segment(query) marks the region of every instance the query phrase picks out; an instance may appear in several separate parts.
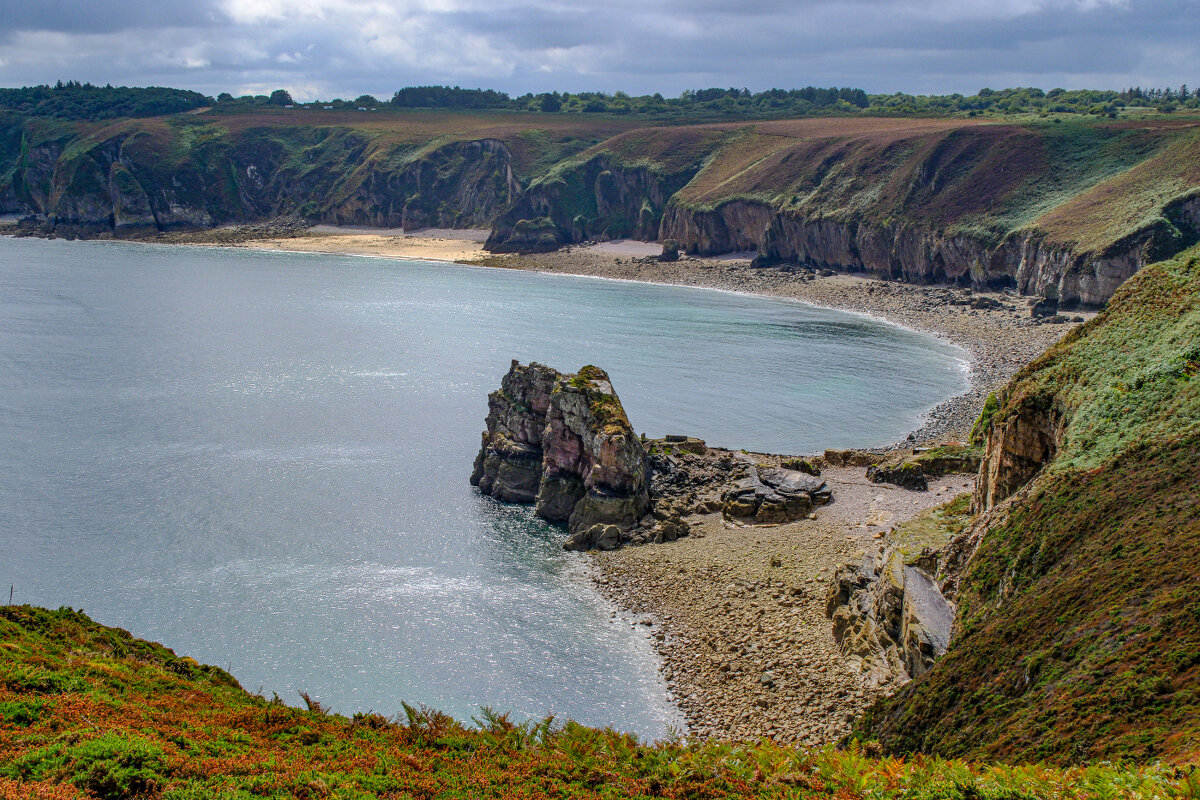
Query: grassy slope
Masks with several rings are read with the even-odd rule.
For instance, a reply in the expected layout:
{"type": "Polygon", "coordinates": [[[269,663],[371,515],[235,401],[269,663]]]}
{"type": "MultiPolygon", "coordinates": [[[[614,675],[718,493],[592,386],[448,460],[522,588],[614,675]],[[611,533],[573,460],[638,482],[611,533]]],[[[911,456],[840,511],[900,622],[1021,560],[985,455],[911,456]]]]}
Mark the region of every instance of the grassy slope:
{"type": "Polygon", "coordinates": [[[1102,766],[1065,770],[1043,767],[975,767],[958,761],[869,759],[855,748],[845,752],[788,750],[765,742],[754,746],[661,744],[641,746],[628,736],[577,726],[516,726],[494,715],[480,729],[467,729],[435,712],[410,708],[402,724],[369,713],[347,718],[313,708],[301,710],[245,693],[229,675],[92,621],[79,612],[21,607],[0,607],[0,798],[50,798],[155,796],[170,800],[186,798],[258,798],[677,797],[936,798],[1106,798],[1132,791],[1145,798],[1200,797],[1200,776],[1160,767],[1130,769],[1102,766]]]}
{"type": "Polygon", "coordinates": [[[1200,496],[1200,251],[1199,247],[1141,271],[1122,286],[1103,314],[1071,335],[1012,380],[996,421],[1025,408],[1055,408],[1068,420],[1057,456],[1008,519],[987,533],[962,582],[956,640],[930,673],[878,707],[862,729],[895,751],[919,750],[944,755],[1068,761],[1116,757],[1195,760],[1200,752],[1200,496]]]}
{"type": "MultiPolygon", "coordinates": [[[[166,181],[182,167],[192,168],[208,184],[223,182],[221,154],[231,149],[282,154],[286,169],[322,188],[327,206],[345,196],[374,168],[402,166],[444,144],[483,138],[500,139],[512,150],[518,180],[535,185],[563,180],[600,155],[615,164],[690,181],[675,198],[685,206],[706,209],[739,199],[752,199],[802,215],[880,224],[899,223],[970,234],[995,241],[1016,230],[1039,230],[1054,243],[1073,245],[1078,252],[1100,252],[1126,237],[1160,222],[1165,205],[1200,191],[1200,123],[1190,119],[993,123],[962,119],[828,118],[647,127],[637,120],[603,115],[554,115],[499,112],[413,112],[380,114],[296,109],[201,114],[108,123],[27,122],[30,140],[63,139],[68,146],[64,158],[80,158],[117,133],[136,134],[149,156],[147,182],[166,181]]],[[[11,121],[0,120],[0,183],[11,174],[18,155],[11,121]]],[[[588,211],[574,208],[564,218],[588,211]]]]}
{"type": "Polygon", "coordinates": [[[748,126],[678,196],[686,205],[707,209],[735,199],[758,200],[807,217],[878,223],[896,222],[997,239],[1017,230],[1039,230],[1052,242],[1074,245],[1079,251],[1097,252],[1159,220],[1166,204],[1200,190],[1200,130],[1194,122],[973,124],[957,120],[877,120],[806,120],[748,126]]]}

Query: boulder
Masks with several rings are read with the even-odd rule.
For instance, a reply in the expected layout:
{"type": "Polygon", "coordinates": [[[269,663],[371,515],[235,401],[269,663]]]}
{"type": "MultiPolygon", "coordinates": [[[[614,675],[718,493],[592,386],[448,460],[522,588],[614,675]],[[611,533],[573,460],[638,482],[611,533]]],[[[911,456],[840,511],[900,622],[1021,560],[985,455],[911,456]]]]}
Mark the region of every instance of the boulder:
{"type": "Polygon", "coordinates": [[[563,545],[563,549],[578,551],[596,550],[609,551],[617,549],[621,546],[623,537],[622,529],[615,525],[598,523],[588,528],[577,531],[569,536],[563,545]]]}
{"type": "Polygon", "coordinates": [[[888,483],[907,489],[915,491],[926,491],[928,487],[924,468],[920,462],[912,460],[905,460],[898,463],[872,465],[867,468],[866,475],[867,479],[875,483],[888,483]]]}
{"type": "Polygon", "coordinates": [[[821,469],[810,460],[801,458],[795,458],[783,462],[783,467],[802,472],[817,477],[821,476],[821,469]]]}
{"type": "MultiPolygon", "coordinates": [[[[588,365],[575,374],[565,374],[537,362],[524,366],[514,360],[498,391],[489,394],[489,414],[470,482],[482,492],[504,502],[535,503],[535,513],[550,521],[567,523],[571,537],[599,526],[617,525],[619,531],[632,529],[649,508],[648,469],[645,453],[604,371],[588,365]]],[[[610,537],[603,542],[619,547],[620,537],[613,543],[610,537]]],[[[591,542],[587,535],[577,542],[591,542]]]]}
{"type": "Polygon", "coordinates": [[[1054,317],[1058,315],[1059,305],[1058,300],[1054,298],[1042,297],[1031,302],[1030,311],[1030,318],[1054,317]]]}
{"type": "Polygon", "coordinates": [[[724,493],[722,511],[726,518],[758,524],[780,524],[795,521],[808,515],[814,507],[826,504],[832,500],[832,490],[820,478],[795,470],[783,468],[762,468],[754,467],[749,474],[724,493]]]}
{"type": "Polygon", "coordinates": [[[880,455],[864,451],[848,449],[846,450],[828,449],[824,451],[823,459],[828,465],[839,467],[869,466],[882,458],[880,455]]]}
{"type": "Polygon", "coordinates": [[[662,243],[662,251],[659,257],[659,261],[666,262],[671,262],[679,260],[679,244],[677,240],[673,239],[665,239],[662,243]]]}

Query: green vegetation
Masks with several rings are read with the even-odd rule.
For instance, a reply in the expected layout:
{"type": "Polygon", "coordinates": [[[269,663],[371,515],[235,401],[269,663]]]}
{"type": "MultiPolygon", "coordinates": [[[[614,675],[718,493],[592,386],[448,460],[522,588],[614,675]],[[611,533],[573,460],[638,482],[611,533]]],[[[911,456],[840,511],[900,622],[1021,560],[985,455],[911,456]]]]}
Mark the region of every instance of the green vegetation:
{"type": "Polygon", "coordinates": [[[999,401],[996,392],[991,392],[986,399],[980,414],[976,421],[973,425],[969,435],[971,445],[981,446],[985,443],[992,419],[999,409],[999,401]]]}
{"type": "Polygon", "coordinates": [[[1199,246],[1172,260],[1145,267],[1119,289],[1104,313],[1071,334],[1015,377],[1000,397],[990,425],[993,429],[1019,414],[1028,428],[1058,421],[1062,428],[1057,456],[985,534],[960,585],[955,637],[947,653],[928,674],[875,707],[859,731],[878,738],[893,752],[922,751],[946,756],[1057,761],[1165,758],[1182,762],[1200,758],[1200,558],[1200,499],[1195,492],[1200,480],[1200,283],[1199,246]]]}
{"type": "Polygon", "coordinates": [[[367,94],[353,99],[315,100],[299,105],[284,88],[265,95],[234,96],[223,92],[214,99],[192,91],[162,88],[101,87],[75,81],[54,84],[0,90],[0,109],[10,109],[25,115],[81,120],[100,120],[173,114],[210,105],[225,113],[272,107],[301,107],[324,110],[428,109],[432,110],[533,112],[543,114],[604,114],[662,119],[767,119],[824,115],[946,116],[1083,115],[1115,117],[1122,115],[1200,109],[1200,89],[1178,88],[1107,90],[1042,90],[1037,88],[983,89],[974,95],[868,95],[864,90],[847,87],[780,89],[753,92],[744,88],[710,88],[685,91],[672,99],[658,93],[634,97],[623,92],[547,92],[511,97],[502,91],[443,86],[421,86],[400,88],[386,104],[367,94]]]}
{"type": "Polygon", "coordinates": [[[905,564],[914,564],[927,550],[937,550],[948,544],[953,537],[960,533],[965,525],[971,518],[971,494],[961,494],[944,504],[927,510],[893,528],[887,536],[887,544],[898,549],[905,564]]]}
{"type": "Polygon", "coordinates": [[[1200,109],[1200,89],[1193,91],[1185,85],[1177,88],[1145,89],[1138,87],[1121,91],[1015,88],[999,90],[983,89],[974,95],[869,95],[861,89],[808,87],[788,90],[776,88],[756,93],[744,88],[711,88],[686,91],[676,98],[665,98],[660,94],[631,96],[623,92],[530,93],[515,97],[499,91],[440,86],[407,87],[395,92],[391,104],[404,108],[459,109],[496,109],[550,113],[601,113],[650,116],[661,118],[737,118],[760,119],[828,114],[942,115],[989,116],[1079,114],[1114,117],[1128,111],[1171,113],[1179,109],[1200,109]]]}
{"type": "Polygon", "coordinates": [[[16,112],[24,116],[43,117],[77,120],[100,120],[173,114],[193,110],[212,103],[212,99],[193,91],[156,87],[141,88],[104,86],[100,87],[85,83],[60,81],[54,86],[40,86],[17,88],[0,88],[0,109],[16,112]]]}
{"type": "Polygon", "coordinates": [[[42,709],[33,720],[0,719],[0,797],[30,799],[159,797],[163,800],[281,798],[722,798],[729,797],[941,800],[945,798],[1060,798],[1064,800],[1136,796],[1151,800],[1200,797],[1200,774],[1159,766],[1132,768],[1109,765],[1062,769],[1040,766],[987,766],[925,758],[910,761],[869,757],[856,745],[842,751],[785,748],[766,741],[753,744],[664,742],[646,745],[625,734],[550,721],[513,723],[507,715],[484,709],[470,728],[430,709],[406,705],[396,719],[369,712],[347,717],[329,713],[317,701],[306,697],[304,710],[246,693],[225,673],[93,622],[80,612],[12,606],[0,611],[0,709],[24,702],[42,709]],[[30,688],[25,676],[42,673],[69,675],[73,687],[66,690],[30,688]]]}

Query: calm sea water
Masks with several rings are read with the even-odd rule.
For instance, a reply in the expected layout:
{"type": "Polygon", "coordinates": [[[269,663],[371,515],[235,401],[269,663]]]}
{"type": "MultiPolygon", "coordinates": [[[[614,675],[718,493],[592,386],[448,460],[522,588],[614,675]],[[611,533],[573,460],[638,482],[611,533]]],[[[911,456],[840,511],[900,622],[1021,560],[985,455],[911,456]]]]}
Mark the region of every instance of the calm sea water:
{"type": "Polygon", "coordinates": [[[401,699],[432,705],[465,720],[485,703],[522,717],[558,715],[656,737],[677,721],[647,641],[594,593],[584,576],[587,557],[561,551],[563,532],[476,494],[466,483],[491,392],[514,358],[535,359],[569,371],[591,362],[607,368],[639,432],[696,434],[715,444],[778,452],[885,443],[917,426],[921,412],[965,387],[960,351],[937,340],[860,317],[784,302],[715,292],[394,260],[0,238],[0,585],[15,585],[16,602],[83,608],[95,618],[232,670],[246,687],[297,702],[300,689],[340,711],[397,712],[401,699]]]}

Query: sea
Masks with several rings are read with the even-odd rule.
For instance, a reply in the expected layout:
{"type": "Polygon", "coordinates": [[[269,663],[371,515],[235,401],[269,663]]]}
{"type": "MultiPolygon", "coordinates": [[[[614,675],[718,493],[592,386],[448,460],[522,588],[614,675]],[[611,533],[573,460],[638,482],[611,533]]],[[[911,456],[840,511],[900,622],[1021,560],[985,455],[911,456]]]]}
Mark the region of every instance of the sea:
{"type": "Polygon", "coordinates": [[[718,291],[408,260],[129,243],[0,238],[0,593],[18,603],[82,609],[91,617],[231,671],[248,690],[299,705],[301,691],[339,712],[398,713],[402,702],[439,709],[467,722],[485,705],[519,719],[554,716],[658,739],[682,725],[645,631],[598,594],[589,577],[589,555],[563,551],[564,530],[537,519],[529,508],[496,503],[467,484],[492,392],[513,360],[543,362],[566,372],[591,363],[607,370],[636,430],[651,436],[685,433],[731,449],[802,454],[830,447],[870,447],[903,438],[937,403],[967,388],[965,352],[948,342],[867,317],[783,300],[718,291]]]}

